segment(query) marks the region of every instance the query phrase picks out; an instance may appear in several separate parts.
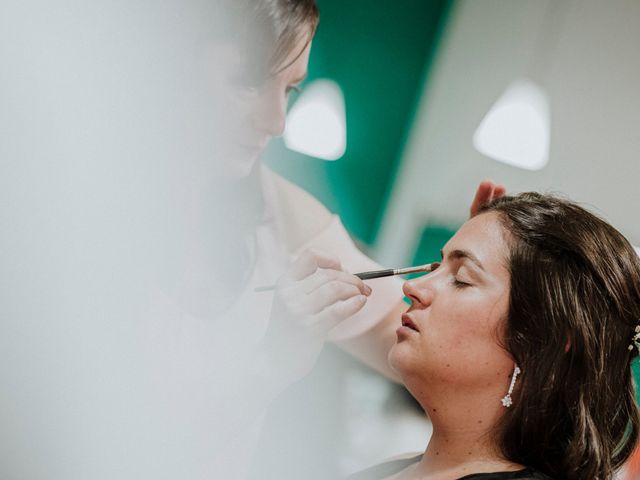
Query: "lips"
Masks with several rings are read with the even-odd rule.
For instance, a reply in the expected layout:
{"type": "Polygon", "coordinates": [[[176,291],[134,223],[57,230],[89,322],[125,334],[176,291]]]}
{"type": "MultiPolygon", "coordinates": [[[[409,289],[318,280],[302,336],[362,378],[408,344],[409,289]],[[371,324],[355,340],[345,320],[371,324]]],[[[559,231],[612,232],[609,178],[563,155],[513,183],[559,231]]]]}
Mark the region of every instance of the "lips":
{"type": "Polygon", "coordinates": [[[415,323],[412,321],[408,314],[404,313],[401,318],[402,324],[402,326],[406,327],[417,332],[419,332],[419,330],[415,323]]]}

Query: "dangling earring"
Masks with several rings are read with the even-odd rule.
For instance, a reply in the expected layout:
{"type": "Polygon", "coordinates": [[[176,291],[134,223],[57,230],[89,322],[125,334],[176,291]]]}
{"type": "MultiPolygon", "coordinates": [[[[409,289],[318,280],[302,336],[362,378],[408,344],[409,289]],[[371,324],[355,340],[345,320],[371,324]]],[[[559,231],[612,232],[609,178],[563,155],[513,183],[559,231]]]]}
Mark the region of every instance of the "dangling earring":
{"type": "Polygon", "coordinates": [[[509,407],[513,404],[512,400],[511,395],[513,391],[517,376],[522,372],[516,364],[514,370],[511,380],[510,386],[507,395],[501,399],[502,405],[505,407],[509,407]]]}

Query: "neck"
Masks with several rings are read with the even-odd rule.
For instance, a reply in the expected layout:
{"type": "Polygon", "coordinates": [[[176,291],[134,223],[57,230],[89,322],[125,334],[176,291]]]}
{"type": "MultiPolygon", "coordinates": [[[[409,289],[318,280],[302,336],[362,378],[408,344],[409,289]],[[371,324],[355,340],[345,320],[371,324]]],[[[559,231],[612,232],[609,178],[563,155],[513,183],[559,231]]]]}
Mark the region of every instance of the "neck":
{"type": "Polygon", "coordinates": [[[504,412],[500,399],[505,395],[503,382],[496,382],[498,388],[484,387],[463,392],[453,389],[431,388],[426,392],[413,392],[420,403],[431,419],[433,426],[433,433],[422,460],[416,468],[425,478],[446,478],[454,473],[459,476],[474,473],[515,470],[523,468],[505,459],[500,452],[494,432],[504,412]]]}

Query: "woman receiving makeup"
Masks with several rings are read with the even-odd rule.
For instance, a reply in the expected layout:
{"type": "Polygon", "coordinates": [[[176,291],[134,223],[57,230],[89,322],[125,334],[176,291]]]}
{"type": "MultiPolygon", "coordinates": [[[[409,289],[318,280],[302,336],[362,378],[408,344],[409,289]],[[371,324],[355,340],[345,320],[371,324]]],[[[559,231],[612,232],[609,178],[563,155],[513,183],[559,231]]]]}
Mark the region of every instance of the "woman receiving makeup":
{"type": "Polygon", "coordinates": [[[610,225],[573,203],[550,196],[528,193],[499,199],[482,208],[481,212],[466,223],[442,249],[442,263],[433,273],[405,283],[403,288],[412,305],[398,322],[397,341],[389,353],[389,362],[433,422],[433,434],[423,455],[392,461],[355,475],[354,479],[490,480],[505,479],[610,479],[632,452],[638,438],[639,419],[630,362],[640,353],[640,260],[628,241],[610,225]]]}

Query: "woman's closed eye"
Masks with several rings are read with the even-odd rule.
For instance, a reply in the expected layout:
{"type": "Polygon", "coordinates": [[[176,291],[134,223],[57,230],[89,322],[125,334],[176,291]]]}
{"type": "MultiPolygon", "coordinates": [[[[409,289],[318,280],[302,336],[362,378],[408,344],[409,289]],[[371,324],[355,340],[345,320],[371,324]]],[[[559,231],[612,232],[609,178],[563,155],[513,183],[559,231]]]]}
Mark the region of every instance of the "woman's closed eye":
{"type": "Polygon", "coordinates": [[[453,275],[451,284],[457,289],[460,289],[465,288],[471,286],[471,284],[461,279],[460,279],[453,275]]]}

